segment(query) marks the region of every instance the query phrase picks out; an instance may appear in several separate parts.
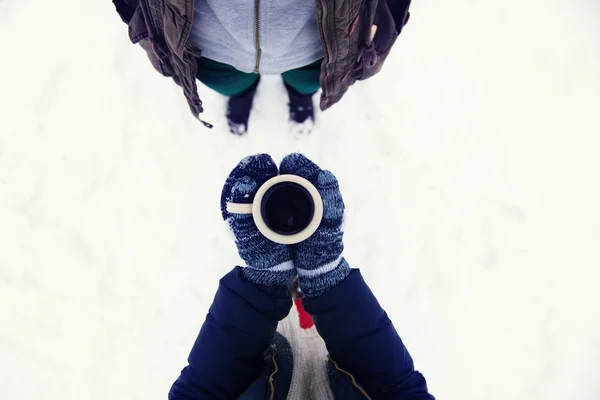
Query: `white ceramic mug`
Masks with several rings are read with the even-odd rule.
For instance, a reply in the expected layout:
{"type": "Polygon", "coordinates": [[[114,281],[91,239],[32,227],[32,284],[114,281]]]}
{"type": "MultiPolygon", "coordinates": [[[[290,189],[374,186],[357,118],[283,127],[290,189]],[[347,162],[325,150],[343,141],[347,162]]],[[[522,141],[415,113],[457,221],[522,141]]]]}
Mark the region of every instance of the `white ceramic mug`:
{"type": "Polygon", "coordinates": [[[317,229],[322,221],[323,213],[323,201],[317,189],[307,179],[294,175],[280,175],[270,179],[259,188],[254,199],[253,203],[227,203],[227,212],[234,214],[252,214],[255,223],[261,233],[270,240],[286,245],[299,243],[310,237],[317,229]]]}

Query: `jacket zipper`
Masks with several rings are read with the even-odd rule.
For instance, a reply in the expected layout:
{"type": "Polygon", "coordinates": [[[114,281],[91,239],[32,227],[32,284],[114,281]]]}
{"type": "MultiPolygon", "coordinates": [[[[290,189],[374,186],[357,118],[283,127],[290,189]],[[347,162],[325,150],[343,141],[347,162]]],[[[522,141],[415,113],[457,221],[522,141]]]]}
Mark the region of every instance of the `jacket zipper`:
{"type": "Polygon", "coordinates": [[[364,396],[366,400],[372,400],[372,398],[365,392],[363,388],[359,386],[354,377],[354,376],[347,371],[339,367],[338,365],[333,359],[329,358],[329,361],[334,365],[337,370],[341,372],[348,377],[351,381],[354,387],[355,388],[364,396]]]}
{"type": "Polygon", "coordinates": [[[328,89],[327,86],[329,75],[329,66],[331,62],[331,50],[329,46],[329,41],[327,40],[326,31],[327,8],[324,0],[320,0],[322,7],[322,15],[320,27],[322,38],[325,45],[325,49],[327,57],[327,61],[325,64],[325,73],[323,79],[322,92],[322,96],[321,100],[325,105],[327,102],[327,93],[328,89]]]}
{"type": "Polygon", "coordinates": [[[260,0],[255,0],[255,41],[256,55],[255,68],[254,72],[258,74],[259,72],[260,63],[261,55],[262,51],[260,45],[260,0]]]}
{"type": "Polygon", "coordinates": [[[271,359],[274,368],[273,372],[269,375],[269,400],[274,400],[275,391],[274,380],[275,377],[279,370],[278,365],[276,360],[277,352],[277,348],[272,343],[271,347],[273,348],[274,352],[271,359]]]}

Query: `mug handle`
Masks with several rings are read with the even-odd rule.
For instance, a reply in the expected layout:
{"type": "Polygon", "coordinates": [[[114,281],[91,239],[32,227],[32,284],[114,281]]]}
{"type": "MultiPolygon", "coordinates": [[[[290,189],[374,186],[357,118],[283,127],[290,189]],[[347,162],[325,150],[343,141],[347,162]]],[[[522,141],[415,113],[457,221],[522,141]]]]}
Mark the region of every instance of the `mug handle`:
{"type": "Polygon", "coordinates": [[[251,203],[234,203],[228,202],[226,207],[227,211],[228,212],[232,214],[252,214],[253,212],[253,204],[251,203]]]}

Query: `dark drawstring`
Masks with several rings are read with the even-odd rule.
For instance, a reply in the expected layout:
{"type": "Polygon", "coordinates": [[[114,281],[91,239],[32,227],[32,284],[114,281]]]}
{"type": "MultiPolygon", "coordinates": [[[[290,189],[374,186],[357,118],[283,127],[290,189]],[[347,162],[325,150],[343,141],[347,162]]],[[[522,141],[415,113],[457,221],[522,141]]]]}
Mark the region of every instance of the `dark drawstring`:
{"type": "Polygon", "coordinates": [[[198,108],[196,118],[207,128],[212,129],[214,125],[200,118],[200,114],[204,112],[202,105],[203,105],[201,100],[199,100],[199,102],[195,104],[198,108]]]}
{"type": "Polygon", "coordinates": [[[206,127],[210,129],[214,128],[212,124],[201,119],[198,120],[206,127]]]}

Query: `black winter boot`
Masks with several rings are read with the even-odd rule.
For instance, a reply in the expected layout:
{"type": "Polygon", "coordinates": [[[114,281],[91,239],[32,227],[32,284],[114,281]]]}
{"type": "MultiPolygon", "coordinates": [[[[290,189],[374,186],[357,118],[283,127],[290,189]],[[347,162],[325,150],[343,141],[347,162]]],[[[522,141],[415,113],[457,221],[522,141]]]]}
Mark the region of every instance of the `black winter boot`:
{"type": "Polygon", "coordinates": [[[228,101],[227,111],[226,115],[230,132],[236,135],[245,135],[248,129],[248,122],[253,103],[253,101],[260,78],[253,85],[244,92],[238,95],[230,97],[228,101]]]}
{"type": "Polygon", "coordinates": [[[314,121],[314,110],[312,97],[315,94],[303,95],[299,93],[291,87],[286,84],[285,85],[289,98],[289,117],[292,124],[294,125],[293,130],[299,134],[306,134],[311,132],[314,121]]]}

